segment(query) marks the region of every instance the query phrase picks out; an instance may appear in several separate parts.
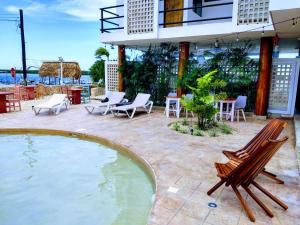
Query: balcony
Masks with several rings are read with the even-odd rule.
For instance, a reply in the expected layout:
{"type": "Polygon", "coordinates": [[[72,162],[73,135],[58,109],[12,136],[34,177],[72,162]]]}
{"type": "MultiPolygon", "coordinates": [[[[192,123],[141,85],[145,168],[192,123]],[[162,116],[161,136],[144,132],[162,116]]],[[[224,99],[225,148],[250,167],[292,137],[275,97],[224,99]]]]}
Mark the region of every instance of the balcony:
{"type": "Polygon", "coordinates": [[[160,4],[159,9],[160,7],[159,14],[159,26],[165,28],[179,26],[197,25],[202,24],[214,22],[218,22],[231,21],[232,19],[232,8],[233,2],[222,1],[222,3],[208,4],[200,3],[202,4],[193,4],[192,1],[189,1],[188,5],[182,8],[175,8],[174,5],[169,5],[165,3],[160,4]]]}
{"type": "Polygon", "coordinates": [[[192,0],[167,0],[163,1],[155,0],[129,0],[123,1],[119,0],[119,5],[101,8],[101,34],[100,38],[101,42],[120,45],[139,45],[147,43],[176,42],[187,41],[191,42],[209,39],[217,39],[225,35],[242,33],[246,30],[253,30],[253,37],[256,37],[261,31],[258,27],[265,26],[265,32],[273,32],[272,22],[269,9],[270,0],[192,0]]]}
{"type": "MultiPolygon", "coordinates": [[[[110,33],[115,30],[121,30],[125,29],[124,24],[127,24],[127,29],[131,27],[132,22],[128,20],[132,19],[139,22],[148,18],[153,18],[156,16],[158,17],[157,24],[155,24],[155,27],[160,28],[165,28],[178,26],[182,26],[197,25],[207,23],[217,22],[232,21],[232,8],[233,2],[223,1],[220,3],[212,4],[194,5],[190,3],[185,7],[178,8],[171,4],[167,5],[165,1],[159,1],[158,6],[158,10],[151,15],[149,16],[151,9],[146,10],[144,13],[135,13],[137,9],[131,10],[127,4],[127,12],[125,12],[125,8],[124,4],[102,8],[100,9],[101,13],[101,19],[100,17],[101,27],[101,33],[110,33]],[[134,11],[135,15],[131,16],[131,11],[134,11]],[[124,15],[128,15],[126,19],[124,15]]],[[[137,29],[136,33],[142,33],[144,28],[140,26],[141,29],[137,29]]],[[[154,8],[154,2],[150,7],[154,8]]],[[[144,26],[148,26],[145,23],[144,26]]]]}
{"type": "Polygon", "coordinates": [[[101,26],[101,33],[111,33],[111,31],[124,29],[123,23],[124,17],[124,4],[119,4],[121,5],[112,6],[101,8],[100,9],[101,16],[100,20],[101,26]]]}

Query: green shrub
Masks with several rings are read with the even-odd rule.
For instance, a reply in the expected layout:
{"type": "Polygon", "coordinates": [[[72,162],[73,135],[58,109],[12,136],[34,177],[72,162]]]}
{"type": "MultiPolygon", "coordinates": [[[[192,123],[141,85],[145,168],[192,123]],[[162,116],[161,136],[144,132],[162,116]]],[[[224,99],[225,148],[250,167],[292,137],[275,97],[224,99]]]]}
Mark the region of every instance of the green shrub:
{"type": "Polygon", "coordinates": [[[180,133],[187,134],[189,133],[189,128],[185,127],[181,127],[179,130],[180,133]]]}
{"type": "Polygon", "coordinates": [[[218,127],[221,132],[221,133],[226,134],[232,134],[232,129],[233,131],[232,127],[231,127],[228,125],[224,123],[220,124],[219,123],[218,127]]]}
{"type": "Polygon", "coordinates": [[[218,137],[219,135],[217,130],[215,129],[211,129],[208,133],[209,136],[212,137],[218,137]]]}
{"type": "Polygon", "coordinates": [[[184,126],[188,126],[189,124],[189,122],[187,118],[184,118],[182,121],[182,125],[184,126]]]}
{"type": "Polygon", "coordinates": [[[204,136],[204,134],[201,130],[197,129],[194,129],[193,134],[195,136],[204,136]]]}
{"type": "Polygon", "coordinates": [[[172,125],[172,129],[176,131],[180,131],[180,127],[181,128],[178,122],[176,122],[172,125]]]}
{"type": "Polygon", "coordinates": [[[170,91],[170,81],[177,78],[174,68],[177,64],[177,46],[172,44],[162,44],[159,46],[149,46],[149,48],[138,57],[130,61],[128,57],[119,68],[119,72],[123,72],[123,79],[124,87],[126,91],[126,97],[133,100],[138,93],[147,93],[151,94],[151,99],[155,105],[164,105],[166,100],[165,96],[167,96],[170,91]]]}
{"type": "Polygon", "coordinates": [[[216,92],[217,89],[222,88],[226,86],[226,84],[223,80],[219,79],[215,79],[214,76],[218,71],[214,70],[197,79],[197,83],[195,87],[189,87],[189,91],[193,94],[193,98],[189,98],[185,96],[181,99],[181,103],[186,110],[194,112],[197,116],[197,125],[203,130],[210,128],[214,117],[218,110],[215,107],[215,100],[226,97],[226,94],[222,92],[216,92]]]}
{"type": "Polygon", "coordinates": [[[193,126],[192,126],[194,130],[198,129],[199,130],[200,129],[197,124],[193,124],[193,126]]]}

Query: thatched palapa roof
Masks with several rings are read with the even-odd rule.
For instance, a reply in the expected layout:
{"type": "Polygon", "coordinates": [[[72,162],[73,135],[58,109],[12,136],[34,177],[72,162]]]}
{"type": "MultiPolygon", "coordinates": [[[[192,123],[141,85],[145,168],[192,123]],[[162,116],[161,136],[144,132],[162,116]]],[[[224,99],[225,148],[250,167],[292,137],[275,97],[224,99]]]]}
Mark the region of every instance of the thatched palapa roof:
{"type": "MultiPolygon", "coordinates": [[[[40,76],[44,77],[47,76],[53,76],[57,77],[60,76],[60,62],[58,61],[45,61],[40,68],[39,71],[40,76]]],[[[63,77],[69,77],[77,79],[79,79],[81,75],[81,70],[79,64],[76,62],[63,62],[63,77]]]]}

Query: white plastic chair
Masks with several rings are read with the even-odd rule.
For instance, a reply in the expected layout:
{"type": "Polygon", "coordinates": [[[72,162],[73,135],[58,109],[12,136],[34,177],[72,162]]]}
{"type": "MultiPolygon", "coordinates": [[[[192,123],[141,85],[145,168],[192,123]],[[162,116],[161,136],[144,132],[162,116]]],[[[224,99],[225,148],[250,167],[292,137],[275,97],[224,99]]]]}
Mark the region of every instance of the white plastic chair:
{"type": "Polygon", "coordinates": [[[135,113],[137,108],[141,108],[145,109],[148,114],[151,113],[152,108],[153,106],[153,102],[148,100],[150,99],[150,94],[139,93],[131,104],[127,105],[120,106],[111,108],[111,112],[112,112],[114,116],[117,116],[121,110],[121,112],[125,112],[127,116],[131,119],[132,119],[135,113]],[[132,110],[131,114],[130,115],[129,111],[132,110]]]}
{"type": "Polygon", "coordinates": [[[38,115],[42,109],[44,109],[49,110],[49,114],[52,110],[54,113],[54,109],[56,115],[60,113],[61,107],[64,106],[65,106],[67,110],[70,103],[70,102],[68,99],[66,94],[53,94],[50,98],[50,99],[45,102],[38,105],[32,107],[32,108],[35,113],[35,115],[38,115]]]}
{"type": "Polygon", "coordinates": [[[97,104],[85,106],[85,108],[88,112],[88,113],[92,114],[94,110],[104,109],[104,112],[101,112],[102,115],[106,115],[109,110],[114,106],[119,103],[122,102],[123,98],[124,98],[125,94],[124,92],[111,92],[106,95],[108,99],[108,101],[106,102],[101,102],[97,104]]]}
{"type": "Polygon", "coordinates": [[[241,111],[244,121],[246,121],[245,113],[244,110],[246,106],[247,98],[247,96],[238,96],[235,103],[234,109],[237,116],[237,120],[239,123],[239,117],[241,111]]]}

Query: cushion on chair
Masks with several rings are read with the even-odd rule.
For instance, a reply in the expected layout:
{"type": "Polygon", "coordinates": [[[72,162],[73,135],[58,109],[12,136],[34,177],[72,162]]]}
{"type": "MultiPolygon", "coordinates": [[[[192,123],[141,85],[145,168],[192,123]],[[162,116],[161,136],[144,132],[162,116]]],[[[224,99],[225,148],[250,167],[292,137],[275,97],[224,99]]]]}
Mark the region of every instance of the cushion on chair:
{"type": "Polygon", "coordinates": [[[110,101],[108,100],[110,99],[106,97],[105,99],[101,100],[99,100],[103,103],[110,101]]]}
{"type": "Polygon", "coordinates": [[[118,107],[119,106],[129,105],[133,103],[131,102],[122,102],[115,105],[118,107]]]}

